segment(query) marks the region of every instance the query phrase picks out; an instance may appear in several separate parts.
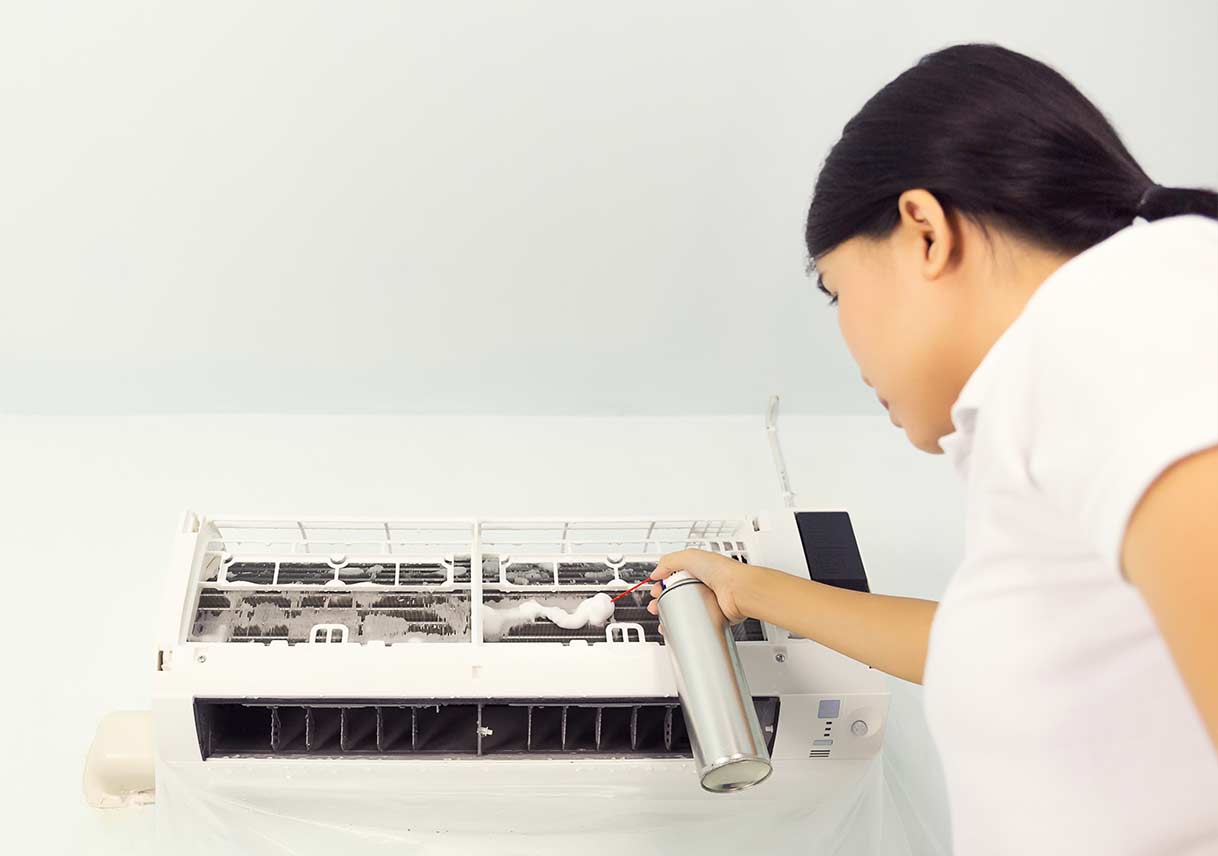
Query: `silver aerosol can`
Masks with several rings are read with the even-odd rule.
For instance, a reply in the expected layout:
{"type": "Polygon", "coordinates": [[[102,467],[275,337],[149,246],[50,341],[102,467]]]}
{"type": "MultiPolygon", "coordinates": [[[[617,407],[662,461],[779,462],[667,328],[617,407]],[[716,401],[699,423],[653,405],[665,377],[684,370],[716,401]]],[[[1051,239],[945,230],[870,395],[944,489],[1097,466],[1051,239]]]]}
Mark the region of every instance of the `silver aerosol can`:
{"type": "Polygon", "coordinates": [[[731,627],[719,607],[714,591],[687,572],[677,572],[663,580],[658,608],[702,788],[712,792],[729,792],[745,789],[766,779],[773,770],[751,695],[739,659],[731,627]]]}

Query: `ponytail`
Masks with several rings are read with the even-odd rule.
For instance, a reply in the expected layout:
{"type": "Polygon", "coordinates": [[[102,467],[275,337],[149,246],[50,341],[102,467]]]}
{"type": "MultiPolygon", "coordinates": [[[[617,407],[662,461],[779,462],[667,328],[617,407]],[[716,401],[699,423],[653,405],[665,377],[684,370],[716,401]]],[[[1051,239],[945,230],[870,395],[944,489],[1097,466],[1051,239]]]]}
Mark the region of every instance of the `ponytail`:
{"type": "Polygon", "coordinates": [[[1136,209],[1136,216],[1151,221],[1186,214],[1197,214],[1218,220],[1218,193],[1202,189],[1166,187],[1152,183],[1144,192],[1136,209]]]}
{"type": "Polygon", "coordinates": [[[1137,216],[1151,221],[1180,214],[1197,214],[1218,219],[1218,196],[1211,190],[1159,187],[1142,169],[1099,109],[1058,72],[1037,60],[995,45],[965,44],[930,54],[875,94],[850,121],[828,155],[817,180],[807,222],[806,241],[811,261],[855,236],[883,237],[899,224],[898,197],[908,189],[928,189],[947,210],[1012,231],[1048,249],[1076,254],[1127,227],[1137,216]]]}

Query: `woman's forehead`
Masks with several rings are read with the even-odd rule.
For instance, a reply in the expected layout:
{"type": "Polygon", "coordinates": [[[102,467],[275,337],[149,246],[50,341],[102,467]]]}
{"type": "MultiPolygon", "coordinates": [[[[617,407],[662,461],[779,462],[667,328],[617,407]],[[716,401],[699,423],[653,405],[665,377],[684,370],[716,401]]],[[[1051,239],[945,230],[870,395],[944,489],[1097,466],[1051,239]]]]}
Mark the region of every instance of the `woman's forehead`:
{"type": "Polygon", "coordinates": [[[849,264],[849,248],[845,244],[841,244],[813,259],[811,266],[812,271],[816,277],[819,284],[824,284],[833,279],[834,271],[843,264],[849,264]]]}
{"type": "Polygon", "coordinates": [[[815,273],[825,281],[831,281],[847,274],[849,270],[864,264],[874,264],[878,253],[884,246],[884,241],[860,236],[849,239],[814,259],[811,266],[815,273]]]}

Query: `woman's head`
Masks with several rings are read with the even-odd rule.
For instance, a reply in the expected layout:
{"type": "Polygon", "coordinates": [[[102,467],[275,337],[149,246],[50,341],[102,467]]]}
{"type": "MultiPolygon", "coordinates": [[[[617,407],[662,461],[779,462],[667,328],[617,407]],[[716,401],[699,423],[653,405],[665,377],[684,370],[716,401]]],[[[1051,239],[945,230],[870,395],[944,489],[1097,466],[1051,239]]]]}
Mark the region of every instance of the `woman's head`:
{"type": "Polygon", "coordinates": [[[939,438],[952,430],[949,411],[963,384],[992,343],[1014,319],[1039,283],[1066,259],[1110,237],[1140,215],[1150,220],[1187,212],[1218,216],[1218,196],[1208,191],[1157,187],[1139,166],[1101,112],[1058,72],[1026,56],[992,45],[960,45],[927,56],[872,97],[848,124],[827,158],[818,179],[807,221],[807,250],[824,288],[837,298],[843,335],[865,378],[889,404],[894,417],[917,447],[936,452],[939,438]]]}

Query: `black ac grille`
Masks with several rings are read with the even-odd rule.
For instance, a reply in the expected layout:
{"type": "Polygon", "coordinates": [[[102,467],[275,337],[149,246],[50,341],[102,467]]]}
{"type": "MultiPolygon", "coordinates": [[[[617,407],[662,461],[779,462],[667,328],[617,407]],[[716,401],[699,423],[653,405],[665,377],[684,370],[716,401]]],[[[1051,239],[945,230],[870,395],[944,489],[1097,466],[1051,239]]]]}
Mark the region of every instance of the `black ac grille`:
{"type": "MultiPolygon", "coordinates": [[[[392,591],[383,593],[365,589],[269,590],[216,589],[202,588],[188,639],[192,641],[267,643],[280,640],[293,644],[307,643],[309,628],[318,623],[338,623],[348,628],[349,642],[404,642],[421,634],[432,641],[460,642],[469,640],[468,592],[441,593],[392,591]]],[[[511,627],[499,641],[513,643],[586,641],[593,644],[606,642],[605,624],[566,630],[544,619],[511,627]]],[[[658,618],[646,610],[651,596],[640,589],[618,600],[613,621],[638,623],[644,630],[646,641],[663,644],[658,618]]],[[[496,594],[487,590],[484,600],[494,604],[553,598],[554,592],[496,594]]],[[[761,622],[749,619],[731,628],[736,641],[765,641],[761,622]]]]}
{"type": "MultiPolygon", "coordinates": [[[[263,586],[280,585],[301,585],[322,586],[336,579],[348,585],[361,584],[419,586],[444,585],[448,580],[448,568],[440,562],[380,560],[347,562],[337,568],[321,559],[310,561],[285,561],[277,563],[272,561],[237,561],[228,566],[225,573],[225,581],[250,583],[263,586]]],[[[471,562],[470,556],[456,556],[453,561],[454,583],[469,582],[471,562]]]]}
{"type": "Polygon", "coordinates": [[[280,640],[293,644],[308,643],[310,627],[322,623],[337,623],[347,628],[350,642],[403,641],[421,637],[434,641],[467,641],[469,637],[469,617],[468,592],[441,593],[392,591],[384,592],[364,589],[268,590],[220,589],[204,587],[200,592],[195,617],[188,638],[192,641],[267,643],[280,640]]]}
{"type": "MultiPolygon", "coordinates": [[[[194,708],[201,757],[365,757],[512,756],[693,757],[681,705],[676,699],[563,700],[425,700],[195,699],[194,708]]],[[[769,751],[776,735],[779,698],[768,696],[753,698],[769,751]]]]}

